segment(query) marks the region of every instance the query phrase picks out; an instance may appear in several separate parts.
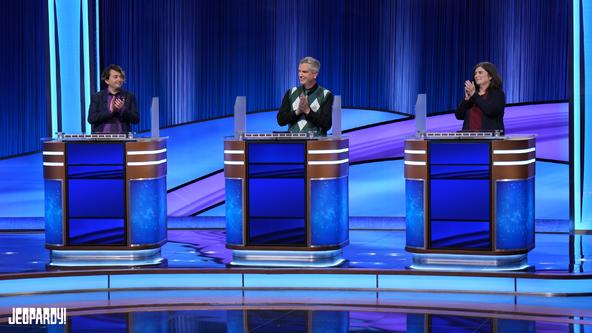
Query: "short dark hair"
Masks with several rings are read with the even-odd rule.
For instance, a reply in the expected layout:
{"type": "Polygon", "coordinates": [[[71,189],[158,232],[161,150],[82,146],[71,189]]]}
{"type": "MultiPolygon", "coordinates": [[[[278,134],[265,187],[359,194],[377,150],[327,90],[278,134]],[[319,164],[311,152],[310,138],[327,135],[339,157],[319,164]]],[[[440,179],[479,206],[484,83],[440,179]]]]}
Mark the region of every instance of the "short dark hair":
{"type": "Polygon", "coordinates": [[[113,70],[121,74],[124,80],[125,80],[125,73],[122,68],[118,65],[115,64],[111,64],[104,69],[101,74],[101,81],[104,82],[104,81],[109,79],[110,75],[110,71],[113,70]]]}
{"type": "Polygon", "coordinates": [[[477,64],[476,64],[473,69],[472,76],[474,77],[476,69],[479,67],[483,68],[492,78],[488,90],[491,89],[497,89],[501,90],[503,87],[503,83],[495,65],[489,62],[481,62],[477,64]]]}

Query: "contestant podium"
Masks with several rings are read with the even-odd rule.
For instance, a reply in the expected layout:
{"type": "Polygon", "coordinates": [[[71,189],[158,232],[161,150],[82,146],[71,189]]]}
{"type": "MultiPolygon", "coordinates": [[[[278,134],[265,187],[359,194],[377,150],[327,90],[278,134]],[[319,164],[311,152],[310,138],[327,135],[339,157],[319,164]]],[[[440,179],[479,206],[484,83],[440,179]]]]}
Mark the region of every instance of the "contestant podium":
{"type": "Polygon", "coordinates": [[[496,133],[422,133],[417,138],[405,140],[406,216],[406,250],[413,254],[413,264],[409,267],[419,269],[488,270],[522,270],[527,268],[527,253],[535,247],[534,232],[535,136],[502,136],[496,133]]]}
{"type": "Polygon", "coordinates": [[[224,145],[224,160],[226,200],[227,247],[233,251],[233,265],[291,266],[310,267],[335,266],[342,262],[341,249],[348,244],[348,175],[349,159],[348,138],[313,137],[306,134],[275,133],[271,134],[244,134],[239,138],[226,139],[224,145]]]}
{"type": "Polygon", "coordinates": [[[59,135],[57,139],[52,139],[43,143],[43,164],[45,184],[45,225],[46,247],[51,254],[50,266],[86,266],[151,265],[160,263],[163,259],[160,255],[160,248],[166,241],[166,138],[135,138],[126,134],[59,135]]]}

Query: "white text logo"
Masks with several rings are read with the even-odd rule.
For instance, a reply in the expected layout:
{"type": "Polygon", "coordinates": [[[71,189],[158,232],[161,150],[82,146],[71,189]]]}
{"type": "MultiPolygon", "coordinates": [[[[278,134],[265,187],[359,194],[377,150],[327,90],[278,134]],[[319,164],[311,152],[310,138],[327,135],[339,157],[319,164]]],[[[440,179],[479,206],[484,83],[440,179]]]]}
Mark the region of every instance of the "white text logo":
{"type": "Polygon", "coordinates": [[[14,325],[47,325],[54,324],[62,325],[66,324],[66,308],[42,307],[44,308],[22,308],[18,307],[16,308],[12,308],[12,315],[9,319],[9,324],[14,325]]]}

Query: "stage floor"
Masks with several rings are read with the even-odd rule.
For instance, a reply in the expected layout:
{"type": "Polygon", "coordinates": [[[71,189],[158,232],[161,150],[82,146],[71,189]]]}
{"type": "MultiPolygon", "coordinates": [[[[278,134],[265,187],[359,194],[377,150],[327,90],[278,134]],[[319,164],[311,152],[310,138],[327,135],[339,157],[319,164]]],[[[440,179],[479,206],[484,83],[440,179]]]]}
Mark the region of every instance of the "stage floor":
{"type": "Polygon", "coordinates": [[[225,234],[222,219],[187,218],[169,221],[168,241],[162,248],[162,256],[168,260],[157,267],[97,267],[60,269],[48,266],[49,254],[44,245],[44,232],[39,230],[1,231],[0,236],[0,330],[5,327],[13,307],[67,307],[70,329],[85,323],[124,323],[111,331],[120,331],[126,325],[142,327],[156,323],[186,322],[221,323],[213,331],[226,332],[229,315],[248,318],[268,317],[273,327],[286,330],[304,325],[300,319],[326,315],[329,323],[346,319],[341,331],[416,331],[424,321],[438,318],[438,331],[455,332],[465,328],[467,332],[490,332],[492,327],[500,328],[500,323],[510,320],[518,332],[575,332],[592,324],[592,269],[585,256],[592,250],[592,235],[571,235],[566,232],[566,222],[537,222],[536,248],[529,253],[528,261],[534,270],[523,272],[467,272],[421,271],[407,269],[412,257],[405,250],[404,219],[351,218],[350,243],[343,251],[345,262],[338,267],[326,268],[294,268],[238,267],[229,264],[232,259],[231,251],[225,248],[225,234]],[[218,225],[218,229],[197,228],[201,225],[218,225]]]}
{"type": "MultiPolygon", "coordinates": [[[[168,231],[168,241],[162,248],[162,256],[168,260],[158,268],[211,269],[231,270],[237,267],[229,264],[232,259],[232,252],[225,248],[225,233],[223,229],[175,229],[168,231]]],[[[404,250],[405,242],[405,231],[401,229],[391,230],[350,230],[350,244],[343,249],[344,262],[336,268],[348,271],[362,270],[405,271],[411,262],[411,255],[404,250]]],[[[583,235],[571,236],[567,233],[554,231],[563,229],[560,223],[554,227],[547,220],[544,227],[550,232],[536,232],[536,248],[528,254],[528,264],[533,266],[533,270],[523,274],[583,274],[592,272],[592,263],[586,260],[584,254],[592,253],[592,235],[583,235]],[[570,262],[570,254],[574,262],[570,262]],[[575,248],[570,253],[571,246],[575,248]]],[[[49,262],[49,251],[45,249],[44,233],[39,231],[29,231],[11,232],[6,230],[0,234],[0,274],[59,271],[59,269],[47,266],[49,262]]],[[[398,220],[390,221],[385,218],[383,225],[395,225],[402,223],[398,220]]],[[[375,219],[371,222],[374,226],[380,225],[375,219]]],[[[181,221],[178,225],[184,225],[181,221]]]]}

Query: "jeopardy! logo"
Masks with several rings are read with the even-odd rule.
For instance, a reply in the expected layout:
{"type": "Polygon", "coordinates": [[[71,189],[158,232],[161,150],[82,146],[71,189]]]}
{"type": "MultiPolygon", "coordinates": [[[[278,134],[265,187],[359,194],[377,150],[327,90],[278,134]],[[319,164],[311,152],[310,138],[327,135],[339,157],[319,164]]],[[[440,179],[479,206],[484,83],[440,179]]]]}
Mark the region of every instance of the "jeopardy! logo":
{"type": "Polygon", "coordinates": [[[8,321],[10,325],[66,325],[66,308],[42,307],[44,308],[22,308],[18,307],[16,308],[12,308],[12,314],[8,321]]]}

